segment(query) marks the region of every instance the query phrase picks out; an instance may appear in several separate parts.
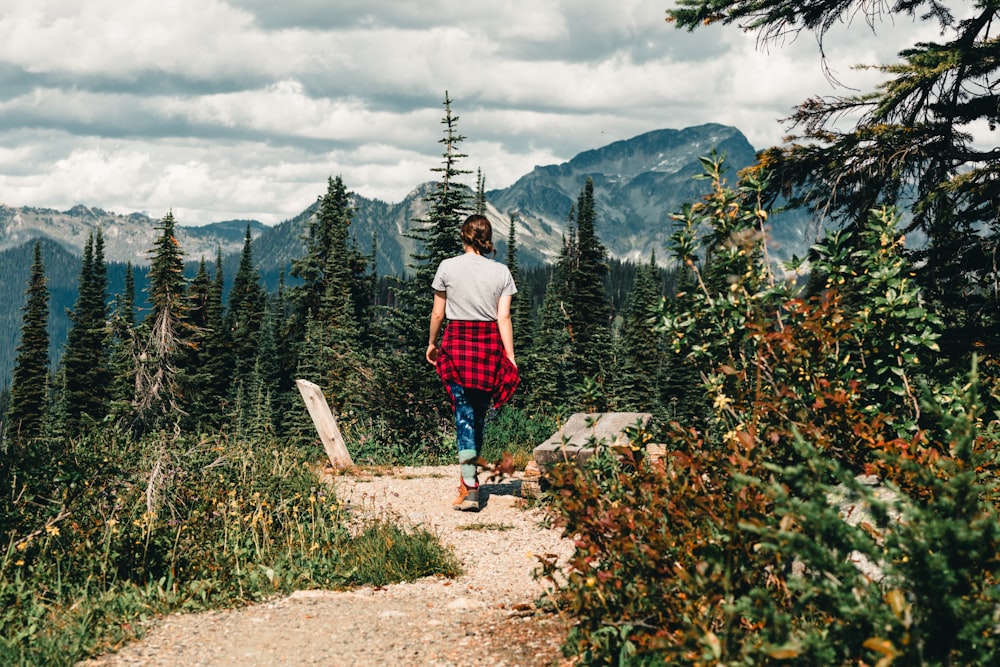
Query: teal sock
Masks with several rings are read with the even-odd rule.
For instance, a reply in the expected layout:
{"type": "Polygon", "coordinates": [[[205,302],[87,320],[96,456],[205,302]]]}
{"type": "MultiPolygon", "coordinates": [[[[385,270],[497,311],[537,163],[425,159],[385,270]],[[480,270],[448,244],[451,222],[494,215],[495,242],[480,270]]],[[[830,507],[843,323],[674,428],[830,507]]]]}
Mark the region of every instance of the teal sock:
{"type": "Polygon", "coordinates": [[[462,479],[466,486],[470,488],[474,488],[478,485],[477,478],[477,468],[474,462],[477,457],[476,450],[459,450],[458,455],[462,479]]]}

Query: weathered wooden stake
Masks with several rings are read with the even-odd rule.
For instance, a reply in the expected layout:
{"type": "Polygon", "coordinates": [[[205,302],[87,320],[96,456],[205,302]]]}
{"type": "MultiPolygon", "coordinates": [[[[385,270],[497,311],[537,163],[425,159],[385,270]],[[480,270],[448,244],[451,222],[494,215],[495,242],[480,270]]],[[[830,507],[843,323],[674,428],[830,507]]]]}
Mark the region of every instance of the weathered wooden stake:
{"type": "Polygon", "coordinates": [[[319,386],[306,380],[297,379],[296,384],[301,394],[329,458],[334,468],[344,468],[353,466],[353,462],[339,429],[335,418],[319,386]]]}

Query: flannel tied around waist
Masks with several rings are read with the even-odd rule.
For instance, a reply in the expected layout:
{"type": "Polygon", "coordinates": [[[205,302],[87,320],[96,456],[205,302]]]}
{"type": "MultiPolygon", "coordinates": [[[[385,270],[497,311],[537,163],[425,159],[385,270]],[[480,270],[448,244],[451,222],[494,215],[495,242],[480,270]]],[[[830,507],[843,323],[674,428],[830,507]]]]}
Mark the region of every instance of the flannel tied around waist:
{"type": "Polygon", "coordinates": [[[497,321],[473,321],[455,320],[449,321],[444,332],[436,365],[437,374],[445,384],[454,405],[454,399],[448,387],[449,383],[457,383],[463,387],[485,391],[491,394],[493,407],[498,408],[510,399],[520,381],[517,369],[510,361],[504,352],[497,321]]]}

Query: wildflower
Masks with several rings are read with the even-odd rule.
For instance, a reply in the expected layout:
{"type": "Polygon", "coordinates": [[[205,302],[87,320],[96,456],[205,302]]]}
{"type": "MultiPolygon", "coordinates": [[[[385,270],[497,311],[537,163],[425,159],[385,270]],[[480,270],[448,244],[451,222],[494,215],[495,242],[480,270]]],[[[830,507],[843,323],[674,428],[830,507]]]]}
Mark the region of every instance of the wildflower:
{"type": "Polygon", "coordinates": [[[20,559],[15,562],[15,565],[19,567],[24,566],[25,562],[23,559],[20,559]]]}
{"type": "Polygon", "coordinates": [[[111,518],[107,520],[106,525],[110,528],[114,528],[119,522],[115,518],[111,518]]]}
{"type": "Polygon", "coordinates": [[[58,527],[53,525],[47,525],[46,528],[46,533],[51,536],[59,536],[60,532],[58,527]]]}
{"type": "Polygon", "coordinates": [[[732,399],[720,392],[716,396],[714,400],[713,407],[717,409],[725,409],[728,405],[732,403],[732,399]]]}

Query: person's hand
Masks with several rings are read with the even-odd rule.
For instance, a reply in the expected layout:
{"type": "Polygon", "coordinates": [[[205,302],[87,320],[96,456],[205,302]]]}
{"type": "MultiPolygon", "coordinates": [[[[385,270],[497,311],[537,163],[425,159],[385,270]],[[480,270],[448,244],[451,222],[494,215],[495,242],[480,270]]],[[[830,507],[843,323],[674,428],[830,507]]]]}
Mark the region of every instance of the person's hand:
{"type": "Polygon", "coordinates": [[[513,354],[506,354],[507,358],[514,367],[517,368],[517,364],[516,362],[513,354]]]}
{"type": "Polygon", "coordinates": [[[430,343],[427,348],[425,357],[429,364],[436,365],[439,350],[436,344],[430,343]]]}

